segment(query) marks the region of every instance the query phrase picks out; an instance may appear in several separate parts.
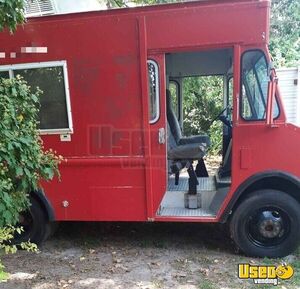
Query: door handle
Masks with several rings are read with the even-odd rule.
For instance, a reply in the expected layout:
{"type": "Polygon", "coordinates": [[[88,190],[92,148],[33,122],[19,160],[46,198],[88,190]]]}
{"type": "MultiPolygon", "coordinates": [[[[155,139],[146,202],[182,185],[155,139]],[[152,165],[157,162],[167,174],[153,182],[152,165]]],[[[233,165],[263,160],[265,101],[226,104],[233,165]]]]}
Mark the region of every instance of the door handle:
{"type": "Polygon", "coordinates": [[[159,128],[158,133],[158,140],[159,144],[165,144],[166,139],[165,132],[165,128],[159,128]]]}

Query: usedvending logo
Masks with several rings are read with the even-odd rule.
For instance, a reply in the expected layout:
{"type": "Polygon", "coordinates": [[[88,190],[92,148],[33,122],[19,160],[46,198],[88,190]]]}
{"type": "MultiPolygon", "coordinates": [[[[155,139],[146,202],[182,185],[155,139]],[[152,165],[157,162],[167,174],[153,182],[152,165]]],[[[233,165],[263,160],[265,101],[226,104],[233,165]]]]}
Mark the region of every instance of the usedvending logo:
{"type": "Polygon", "coordinates": [[[257,265],[243,264],[239,264],[238,267],[238,277],[241,279],[252,279],[255,284],[269,284],[278,285],[278,279],[285,280],[289,279],[293,276],[294,272],[292,266],[285,264],[284,264],[277,266],[257,265]]]}

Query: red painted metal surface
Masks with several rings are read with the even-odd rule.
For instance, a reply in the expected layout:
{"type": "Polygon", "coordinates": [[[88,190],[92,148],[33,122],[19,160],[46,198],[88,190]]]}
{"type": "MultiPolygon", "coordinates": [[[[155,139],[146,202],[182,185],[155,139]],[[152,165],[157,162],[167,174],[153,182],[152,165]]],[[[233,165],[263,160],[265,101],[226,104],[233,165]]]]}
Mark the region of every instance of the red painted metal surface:
{"type": "Polygon", "coordinates": [[[241,52],[249,48],[261,48],[267,53],[266,47],[269,35],[269,1],[251,1],[206,1],[130,9],[53,16],[31,19],[13,35],[6,32],[0,34],[0,50],[7,53],[17,52],[17,58],[0,59],[0,65],[63,60],[67,60],[74,131],[69,142],[61,142],[59,135],[42,136],[46,148],[53,148],[68,160],[61,165],[61,180],[43,184],[44,191],[55,209],[56,220],[123,220],[142,221],[147,220],[170,221],[217,222],[239,185],[248,178],[257,173],[272,169],[281,170],[300,177],[298,165],[300,154],[298,143],[300,136],[300,129],[286,123],[282,104],[280,118],[275,121],[276,127],[266,126],[266,122],[245,122],[239,117],[240,63],[241,52]],[[173,51],[190,51],[211,48],[234,47],[233,153],[231,189],[216,218],[166,218],[154,216],[166,189],[166,144],[158,144],[158,129],[166,127],[165,102],[164,97],[160,97],[160,119],[154,124],[148,124],[147,58],[154,59],[159,64],[160,76],[160,95],[164,96],[166,86],[165,71],[165,53],[173,51]],[[48,46],[48,54],[20,54],[21,46],[48,46]],[[70,203],[66,209],[61,203],[66,200],[70,203]]]}

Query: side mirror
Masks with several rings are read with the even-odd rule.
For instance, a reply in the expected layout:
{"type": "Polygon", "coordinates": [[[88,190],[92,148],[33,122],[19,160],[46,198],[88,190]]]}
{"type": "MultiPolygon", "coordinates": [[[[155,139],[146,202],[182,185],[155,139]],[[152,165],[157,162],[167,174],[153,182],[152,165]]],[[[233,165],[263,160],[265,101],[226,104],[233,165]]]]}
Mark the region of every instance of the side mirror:
{"type": "Polygon", "coordinates": [[[269,75],[270,77],[270,79],[268,83],[268,87],[267,104],[267,112],[266,117],[267,125],[272,126],[274,122],[273,115],[273,110],[275,95],[277,87],[278,81],[274,68],[272,68],[269,75]]]}

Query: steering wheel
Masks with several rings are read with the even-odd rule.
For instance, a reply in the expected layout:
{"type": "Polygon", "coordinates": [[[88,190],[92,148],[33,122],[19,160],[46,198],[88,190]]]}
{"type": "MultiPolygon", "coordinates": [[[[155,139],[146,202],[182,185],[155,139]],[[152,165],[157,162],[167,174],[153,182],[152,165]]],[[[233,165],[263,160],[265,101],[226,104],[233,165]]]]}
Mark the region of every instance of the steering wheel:
{"type": "Polygon", "coordinates": [[[223,114],[229,107],[230,109],[230,105],[227,105],[215,118],[211,121],[211,125],[217,120],[219,120],[227,126],[230,127],[232,126],[231,123],[223,114]]]}

